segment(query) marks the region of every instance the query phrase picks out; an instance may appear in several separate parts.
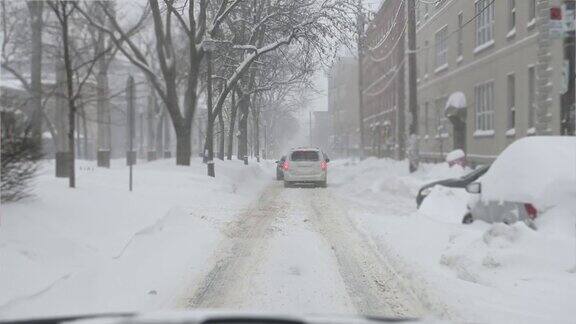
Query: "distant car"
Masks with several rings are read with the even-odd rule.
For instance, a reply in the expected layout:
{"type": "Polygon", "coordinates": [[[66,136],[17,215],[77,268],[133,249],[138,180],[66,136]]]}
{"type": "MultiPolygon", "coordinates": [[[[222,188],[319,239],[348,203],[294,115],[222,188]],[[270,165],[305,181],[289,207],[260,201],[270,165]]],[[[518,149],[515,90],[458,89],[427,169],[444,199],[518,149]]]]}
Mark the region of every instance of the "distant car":
{"type": "Polygon", "coordinates": [[[284,163],[286,160],[286,156],[282,156],[279,160],[276,161],[276,180],[283,180],[284,178],[284,174],[283,169],[284,163]]]}
{"type": "Polygon", "coordinates": [[[314,148],[300,148],[291,150],[283,164],[284,184],[285,187],[290,187],[297,184],[312,184],[316,186],[325,187],[327,186],[327,172],[329,159],[320,149],[314,148]]]}
{"type": "Polygon", "coordinates": [[[576,185],[576,138],[567,136],[563,137],[557,136],[535,137],[522,138],[511,144],[498,156],[484,176],[466,186],[466,190],[472,195],[468,205],[468,211],[461,221],[466,224],[471,223],[476,220],[482,220],[489,223],[502,222],[509,224],[519,221],[523,221],[532,228],[536,228],[534,221],[540,213],[573,199],[574,189],[576,185]]]}
{"type": "Polygon", "coordinates": [[[460,188],[465,189],[467,185],[475,181],[480,177],[486,173],[490,167],[490,165],[484,165],[478,167],[474,170],[467,174],[459,178],[455,178],[445,179],[437,181],[424,185],[419,191],[416,197],[417,208],[419,208],[426,197],[431,193],[432,189],[436,186],[442,186],[452,188],[460,188]]]}

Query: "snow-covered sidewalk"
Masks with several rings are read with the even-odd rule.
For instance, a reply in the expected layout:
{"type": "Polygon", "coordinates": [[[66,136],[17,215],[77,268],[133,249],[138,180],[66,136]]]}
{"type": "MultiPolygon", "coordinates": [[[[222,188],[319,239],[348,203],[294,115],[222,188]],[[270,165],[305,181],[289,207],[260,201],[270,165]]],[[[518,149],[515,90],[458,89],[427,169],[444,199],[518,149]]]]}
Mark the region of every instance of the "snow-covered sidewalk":
{"type": "Polygon", "coordinates": [[[254,163],[247,167],[240,161],[216,163],[216,179],[206,177],[206,167],[198,160],[193,160],[191,167],[177,167],[172,159],[140,164],[134,167],[134,192],[128,192],[128,172],[123,160],[116,160],[110,170],[93,167],[94,162],[80,162],[76,189],[67,189],[67,179],[56,179],[53,175],[54,165],[48,161],[43,165],[36,184],[34,197],[2,206],[0,224],[0,318],[112,311],[149,310],[170,308],[178,304],[188,282],[204,269],[205,262],[222,236],[220,229],[251,202],[259,197],[261,191],[273,178],[273,164],[265,161],[262,166],[254,163]]]}
{"type": "Polygon", "coordinates": [[[538,322],[573,323],[576,318],[576,274],[567,271],[575,265],[575,247],[576,198],[572,210],[552,210],[542,214],[537,221],[539,231],[533,231],[522,223],[512,225],[496,224],[492,225],[481,222],[465,225],[459,223],[466,209],[467,193],[463,190],[436,187],[420,210],[416,210],[415,196],[421,185],[435,180],[462,175],[466,171],[459,167],[449,168],[444,164],[437,165],[425,164],[414,174],[410,175],[406,163],[397,161],[369,159],[363,162],[337,161],[331,165],[330,190],[349,204],[349,216],[360,230],[371,239],[374,246],[389,258],[408,286],[413,284],[415,293],[424,292],[422,303],[433,305],[438,300],[447,306],[448,317],[457,321],[497,323],[533,323],[538,322]]]}

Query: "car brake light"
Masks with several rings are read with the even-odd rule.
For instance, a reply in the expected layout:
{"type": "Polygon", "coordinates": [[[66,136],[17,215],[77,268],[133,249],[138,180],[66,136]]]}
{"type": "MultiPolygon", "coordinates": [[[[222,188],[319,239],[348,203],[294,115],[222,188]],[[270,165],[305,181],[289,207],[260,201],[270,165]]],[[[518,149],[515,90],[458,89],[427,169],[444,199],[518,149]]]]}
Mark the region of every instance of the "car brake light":
{"type": "Polygon", "coordinates": [[[327,169],[327,162],[323,161],[322,161],[320,165],[322,170],[322,171],[326,171],[327,169]]]}
{"type": "Polygon", "coordinates": [[[529,218],[532,220],[534,220],[537,216],[538,213],[536,208],[531,204],[529,203],[525,203],[524,206],[529,218]]]}
{"type": "Polygon", "coordinates": [[[288,171],[289,169],[289,165],[288,161],[284,161],[283,166],[282,164],[282,168],[284,171],[288,171]]]}

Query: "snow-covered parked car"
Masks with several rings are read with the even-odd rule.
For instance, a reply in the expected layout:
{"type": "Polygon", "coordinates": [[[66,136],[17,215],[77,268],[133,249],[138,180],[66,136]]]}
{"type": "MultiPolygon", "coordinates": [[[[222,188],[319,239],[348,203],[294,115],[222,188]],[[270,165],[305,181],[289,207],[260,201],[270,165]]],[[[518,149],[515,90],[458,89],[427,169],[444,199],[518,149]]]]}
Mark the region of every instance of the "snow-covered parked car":
{"type": "Polygon", "coordinates": [[[530,227],[535,228],[534,220],[540,215],[553,207],[567,203],[576,198],[576,137],[543,136],[520,138],[504,150],[496,159],[486,174],[467,186],[466,190],[472,194],[468,206],[468,213],[463,217],[462,223],[470,223],[476,220],[481,220],[491,223],[497,222],[512,223],[519,221],[526,222],[530,227]]]}
{"type": "Polygon", "coordinates": [[[421,208],[420,207],[422,203],[428,196],[436,186],[441,186],[451,188],[461,188],[463,191],[467,186],[467,185],[475,181],[480,177],[486,173],[490,166],[491,165],[483,165],[477,167],[477,168],[461,177],[444,179],[432,182],[425,185],[421,187],[417,194],[416,199],[417,208],[421,208]]]}

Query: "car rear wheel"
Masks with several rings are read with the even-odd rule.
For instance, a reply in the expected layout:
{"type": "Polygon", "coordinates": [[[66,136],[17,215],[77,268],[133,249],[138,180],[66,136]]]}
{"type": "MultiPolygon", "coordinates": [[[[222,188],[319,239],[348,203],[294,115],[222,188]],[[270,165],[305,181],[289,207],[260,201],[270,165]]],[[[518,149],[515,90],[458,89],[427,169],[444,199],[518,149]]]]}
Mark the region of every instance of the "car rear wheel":
{"type": "Polygon", "coordinates": [[[462,224],[469,224],[473,223],[474,220],[473,217],[469,211],[463,218],[462,220],[462,224]]]}

